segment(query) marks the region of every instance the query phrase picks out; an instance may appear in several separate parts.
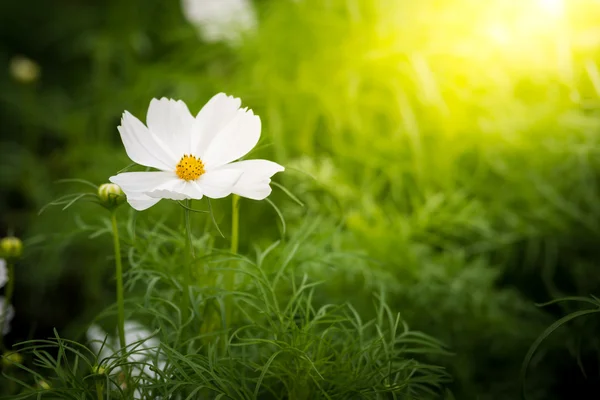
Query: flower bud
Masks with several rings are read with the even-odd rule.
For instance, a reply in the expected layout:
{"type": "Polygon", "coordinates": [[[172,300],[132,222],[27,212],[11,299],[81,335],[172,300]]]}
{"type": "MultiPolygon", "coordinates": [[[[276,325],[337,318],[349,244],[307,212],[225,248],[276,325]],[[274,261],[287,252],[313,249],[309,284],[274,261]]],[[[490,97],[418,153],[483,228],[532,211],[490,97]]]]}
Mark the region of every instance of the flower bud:
{"type": "Polygon", "coordinates": [[[2,356],[2,364],[6,367],[8,367],[13,364],[21,364],[23,361],[23,357],[17,352],[10,351],[5,353],[2,356]]]}
{"type": "Polygon", "coordinates": [[[19,258],[22,254],[23,247],[22,242],[19,238],[10,236],[11,237],[6,237],[0,240],[0,256],[9,259],[14,259],[19,258]]]}
{"type": "Polygon", "coordinates": [[[51,388],[50,384],[44,380],[40,380],[39,382],[38,380],[38,387],[43,390],[50,390],[51,388]]]}
{"type": "Polygon", "coordinates": [[[118,185],[111,183],[105,183],[100,186],[98,190],[98,195],[104,206],[110,209],[118,206],[125,201],[125,196],[121,189],[118,185]]]}
{"type": "Polygon", "coordinates": [[[17,81],[21,83],[27,84],[35,81],[39,78],[40,74],[40,68],[38,64],[32,60],[26,57],[22,56],[14,56],[10,61],[10,72],[13,78],[17,81]]]}
{"type": "Polygon", "coordinates": [[[92,373],[99,375],[103,375],[105,372],[105,368],[101,366],[95,365],[92,368],[92,373]]]}

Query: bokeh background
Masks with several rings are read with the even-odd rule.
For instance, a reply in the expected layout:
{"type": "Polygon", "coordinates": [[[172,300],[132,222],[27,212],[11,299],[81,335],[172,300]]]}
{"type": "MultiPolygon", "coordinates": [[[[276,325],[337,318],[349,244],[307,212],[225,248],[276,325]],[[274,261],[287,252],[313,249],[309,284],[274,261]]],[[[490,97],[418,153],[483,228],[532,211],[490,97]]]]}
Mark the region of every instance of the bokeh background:
{"type": "MultiPolygon", "coordinates": [[[[92,206],[76,206],[67,212],[53,207],[38,215],[44,205],[73,188],[55,183],[62,178],[84,178],[99,184],[129,163],[116,129],[124,109],[143,119],[150,99],[163,96],[183,99],[194,113],[217,91],[241,97],[263,120],[263,138],[255,156],[269,157],[288,168],[276,179],[305,204],[303,208],[276,188],[272,198],[285,216],[285,231],[275,211],[263,203],[242,202],[241,250],[282,237],[300,240],[297,268],[324,282],[324,301],[366,305],[371,291],[381,289],[410,326],[442,340],[454,354],[439,360],[454,377],[449,387],[457,399],[516,399],[519,395],[519,371],[527,350],[548,325],[583,306],[579,303],[536,306],[559,297],[600,295],[600,0],[258,0],[254,1],[150,0],[7,0],[0,3],[0,233],[14,233],[25,240],[26,255],[16,270],[15,316],[8,343],[51,336],[54,327],[66,338],[79,338],[95,315],[114,301],[110,237],[92,206]]],[[[597,317],[589,316],[564,325],[545,340],[530,365],[525,388],[533,399],[596,399],[600,394],[600,325],[597,317]]],[[[158,220],[180,222],[177,208],[165,202],[146,212],[158,220]]],[[[216,202],[216,214],[227,237],[229,201],[216,202]]],[[[228,245],[215,234],[217,244],[228,245]]]]}

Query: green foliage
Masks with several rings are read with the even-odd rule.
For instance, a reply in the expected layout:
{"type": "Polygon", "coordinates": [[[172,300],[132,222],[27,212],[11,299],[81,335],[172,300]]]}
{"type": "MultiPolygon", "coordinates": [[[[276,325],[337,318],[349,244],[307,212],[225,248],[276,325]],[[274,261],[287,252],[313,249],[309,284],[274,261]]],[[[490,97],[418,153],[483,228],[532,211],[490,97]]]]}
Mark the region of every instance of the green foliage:
{"type": "MultiPolygon", "coordinates": [[[[589,1],[572,2],[563,24],[537,15],[526,23],[527,33],[502,46],[487,31],[504,18],[509,1],[448,1],[344,0],[256,1],[260,25],[238,47],[203,43],[182,16],[178,2],[110,0],[98,4],[75,2],[3,2],[0,9],[0,61],[22,52],[41,64],[41,80],[31,86],[0,77],[0,118],[3,122],[0,152],[0,228],[13,229],[25,240],[26,254],[17,271],[17,322],[12,342],[51,336],[54,326],[63,338],[78,338],[98,312],[113,301],[108,220],[98,218],[96,206],[69,203],[78,196],[59,199],[73,219],[52,208],[37,216],[44,204],[81,189],[51,183],[65,177],[86,179],[99,184],[129,163],[115,129],[123,109],[143,118],[150,97],[170,96],[184,99],[194,111],[219,90],[241,97],[263,120],[263,140],[253,156],[271,158],[287,166],[281,182],[293,196],[275,186],[271,204],[243,201],[239,253],[247,256],[282,239],[270,252],[277,262],[242,261],[222,253],[230,245],[229,201],[192,206],[212,213],[192,215],[193,239],[197,253],[194,282],[187,284],[181,209],[163,202],[142,215],[119,209],[121,220],[129,213],[123,254],[128,266],[128,312],[144,314],[150,327],[159,326],[165,353],[178,357],[178,379],[217,357],[223,375],[241,383],[228,367],[238,366],[252,395],[261,371],[266,371],[259,389],[278,397],[291,375],[277,355],[266,370],[268,359],[282,348],[264,342],[230,347],[233,332],[228,332],[227,349],[238,357],[228,365],[219,334],[210,354],[206,343],[196,358],[173,342],[176,331],[189,340],[203,325],[180,327],[186,312],[179,294],[186,284],[193,288],[189,304],[205,305],[196,324],[211,316],[208,332],[218,331],[227,295],[221,292],[223,276],[235,263],[237,324],[257,321],[257,328],[241,332],[272,340],[263,329],[276,315],[243,315],[245,300],[265,306],[252,266],[263,265],[266,276],[275,280],[277,267],[286,263],[285,283],[324,282],[312,291],[313,311],[332,304],[352,304],[335,309],[330,326],[342,332],[326,344],[334,361],[311,359],[320,369],[303,368],[312,395],[366,382],[335,377],[334,368],[350,376],[350,365],[340,361],[340,347],[356,354],[353,308],[372,330],[382,322],[370,303],[374,293],[385,293],[385,305],[414,328],[442,340],[455,355],[450,357],[428,354],[424,362],[446,366],[455,380],[450,386],[456,398],[515,399],[519,394],[519,368],[532,343],[554,321],[579,310],[565,303],[540,309],[533,304],[571,295],[599,294],[597,267],[600,234],[598,81],[597,4],[589,1]],[[162,296],[173,301],[166,321],[144,313],[162,307],[149,298],[162,296]],[[46,22],[56,6],[62,11],[56,22],[46,22]]],[[[598,325],[593,317],[573,321],[539,344],[545,351],[528,354],[527,394],[538,399],[582,397],[563,379],[566,368],[581,377],[597,353],[598,325]]],[[[305,329],[291,325],[291,315],[284,313],[286,346],[305,329]]],[[[278,284],[277,297],[283,310],[297,291],[278,284]]],[[[302,339],[303,351],[315,351],[320,327],[302,339]]],[[[303,310],[309,305],[305,298],[291,301],[303,310]]],[[[395,328],[387,322],[379,327],[389,335],[395,328]]],[[[299,353],[283,352],[283,356],[300,360],[299,353]]],[[[375,330],[367,340],[379,340],[375,330]]]]}
{"type": "MultiPolygon", "coordinates": [[[[17,345],[17,350],[29,358],[36,369],[32,370],[20,363],[17,367],[50,384],[52,389],[42,390],[11,374],[6,375],[7,379],[28,389],[12,398],[29,398],[33,392],[63,398],[95,398],[99,389],[103,395],[119,398],[127,389],[118,389],[118,372],[128,368],[147,368],[155,373],[130,383],[137,386],[136,398],[174,397],[203,398],[317,398],[343,399],[352,398],[382,398],[386,393],[396,398],[416,399],[437,398],[443,383],[450,379],[443,368],[419,360],[425,355],[447,355],[441,343],[423,333],[409,330],[405,322],[389,308],[382,294],[374,301],[375,319],[365,321],[351,304],[339,305],[317,303],[320,284],[294,272],[294,254],[289,252],[300,244],[294,241],[281,252],[276,251],[281,244],[275,243],[265,250],[258,250],[253,259],[213,251],[207,243],[208,235],[192,240],[199,254],[191,266],[193,283],[182,281],[181,271],[170,269],[178,264],[184,237],[163,225],[157,223],[151,231],[138,226],[128,239],[130,246],[126,251],[132,267],[126,280],[133,288],[138,284],[146,290],[138,297],[128,297],[128,318],[138,318],[157,328],[156,335],[160,340],[159,348],[143,346],[143,340],[130,343],[124,353],[118,352],[103,360],[79,343],[56,336],[53,340],[34,340],[17,345]],[[228,272],[237,273],[238,289],[227,293],[212,282],[228,272]],[[230,296],[235,302],[235,316],[233,326],[225,323],[224,305],[230,296]],[[190,310],[180,309],[184,295],[190,295],[190,310]],[[143,364],[132,362],[135,353],[147,356],[143,364]],[[164,368],[157,368],[158,356],[163,360],[164,368]],[[103,376],[93,372],[103,368],[103,376]]],[[[105,316],[113,314],[114,310],[108,309],[105,316]]]]}

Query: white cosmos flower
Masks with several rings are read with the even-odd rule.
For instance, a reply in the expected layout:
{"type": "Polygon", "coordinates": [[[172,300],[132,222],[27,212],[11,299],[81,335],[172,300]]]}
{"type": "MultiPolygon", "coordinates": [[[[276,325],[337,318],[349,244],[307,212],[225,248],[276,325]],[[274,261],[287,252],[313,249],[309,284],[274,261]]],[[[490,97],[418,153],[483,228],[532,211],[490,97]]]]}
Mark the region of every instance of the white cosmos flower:
{"type": "Polygon", "coordinates": [[[119,131],[129,158],[136,163],[160,170],[149,172],[126,172],[110,177],[110,181],[120,186],[125,193],[129,204],[137,210],[147,209],[164,198],[176,200],[225,197],[233,193],[256,200],[262,200],[271,193],[270,179],[275,173],[285,170],[279,164],[266,160],[249,160],[234,162],[248,153],[257,143],[260,137],[261,125],[260,118],[247,108],[240,109],[241,99],[219,93],[210,99],[195,118],[190,112],[184,102],[164,98],[151,100],[147,114],[146,126],[127,111],[123,115],[119,131]]]}
{"type": "Polygon", "coordinates": [[[5,298],[2,296],[0,296],[0,325],[3,325],[3,335],[7,335],[10,331],[10,322],[14,316],[15,313],[12,305],[9,305],[7,309],[5,314],[4,312],[5,304],[5,298]]]}
{"type": "Polygon", "coordinates": [[[239,42],[243,33],[255,30],[257,25],[257,18],[253,7],[251,1],[247,0],[181,0],[182,9],[185,17],[191,24],[195,26],[198,32],[203,39],[208,42],[215,42],[224,41],[230,44],[235,44],[239,42]]]}
{"type": "MultiPolygon", "coordinates": [[[[150,383],[156,379],[158,375],[156,370],[164,370],[166,366],[166,361],[160,352],[160,340],[141,324],[135,321],[125,321],[125,332],[126,350],[132,353],[127,356],[129,374],[138,382],[138,386],[134,391],[134,399],[140,399],[145,398],[142,394],[144,384],[150,383]]],[[[103,360],[113,357],[119,357],[120,346],[119,344],[118,333],[114,336],[108,336],[106,332],[97,325],[93,324],[88,329],[86,334],[92,351],[97,354],[99,363],[103,363],[103,360]]],[[[120,369],[117,369],[113,372],[118,376],[120,369]]]]}
{"type": "MultiPolygon", "coordinates": [[[[5,301],[4,297],[0,296],[0,325],[2,325],[5,318],[7,319],[4,323],[3,334],[6,335],[10,330],[10,322],[14,316],[14,309],[12,305],[9,305],[6,311],[6,316],[4,313],[5,301]]],[[[0,289],[8,282],[8,274],[6,266],[6,262],[4,259],[0,259],[0,289]]]]}
{"type": "Polygon", "coordinates": [[[8,274],[6,266],[6,262],[4,259],[0,259],[0,288],[2,288],[8,281],[8,274]]]}

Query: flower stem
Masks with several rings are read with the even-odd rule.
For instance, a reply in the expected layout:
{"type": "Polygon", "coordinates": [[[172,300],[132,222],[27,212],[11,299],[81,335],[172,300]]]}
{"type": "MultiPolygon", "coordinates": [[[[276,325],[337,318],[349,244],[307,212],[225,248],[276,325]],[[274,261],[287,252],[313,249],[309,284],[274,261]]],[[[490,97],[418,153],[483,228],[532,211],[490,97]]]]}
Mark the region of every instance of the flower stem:
{"type": "Polygon", "coordinates": [[[99,382],[96,382],[96,390],[97,398],[98,400],[102,400],[103,398],[103,384],[99,382]]]}
{"type": "Polygon", "coordinates": [[[118,317],[118,329],[120,345],[121,349],[125,352],[126,350],[126,346],[124,326],[124,301],[123,278],[123,274],[119,236],[116,216],[116,212],[113,211],[111,217],[113,238],[114,242],[115,261],[116,269],[116,287],[117,295],[118,317]]]}
{"type": "Polygon", "coordinates": [[[230,250],[232,254],[237,254],[238,250],[239,225],[239,203],[240,197],[234,194],[232,197],[232,229],[231,246],[231,250],[230,250]]]}
{"type": "Polygon", "coordinates": [[[195,253],[192,242],[191,222],[190,217],[191,199],[186,199],[185,202],[184,214],[186,234],[185,270],[186,272],[184,278],[185,280],[183,286],[184,293],[183,294],[184,314],[186,317],[190,306],[189,291],[189,285],[192,279],[192,261],[195,257],[195,253]]]}
{"type": "MultiPolygon", "coordinates": [[[[120,347],[124,357],[127,351],[126,346],[124,323],[125,322],[124,311],[124,300],[123,277],[123,272],[118,228],[116,214],[116,210],[113,210],[111,214],[112,229],[114,246],[115,264],[116,268],[115,272],[116,280],[117,304],[118,310],[118,330],[120,347]]],[[[124,366],[123,371],[125,375],[126,382],[129,382],[128,368],[124,366]]],[[[126,390],[130,390],[129,384],[126,390]]]]}
{"type": "MultiPolygon", "coordinates": [[[[232,197],[232,224],[230,252],[235,255],[238,251],[239,237],[239,219],[240,197],[234,194],[232,197]]],[[[230,294],[227,299],[226,304],[226,323],[230,328],[232,319],[233,307],[232,294],[230,294]]],[[[225,285],[225,289],[231,292],[234,290],[234,283],[235,273],[232,271],[227,271],[226,274],[225,285]]]]}
{"type": "MultiPolygon", "coordinates": [[[[194,259],[195,255],[194,249],[192,243],[191,224],[190,219],[191,199],[186,199],[185,204],[187,208],[184,208],[185,218],[185,223],[187,235],[186,236],[186,246],[188,255],[191,255],[191,258],[194,259]]],[[[191,265],[189,270],[191,273],[191,265]]]]}
{"type": "Polygon", "coordinates": [[[1,319],[0,326],[0,346],[5,350],[4,341],[4,329],[7,322],[8,316],[8,310],[11,303],[14,290],[14,263],[9,261],[8,260],[7,265],[8,279],[3,307],[2,311],[0,315],[1,319]]]}

